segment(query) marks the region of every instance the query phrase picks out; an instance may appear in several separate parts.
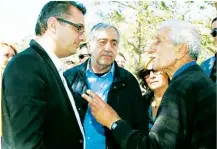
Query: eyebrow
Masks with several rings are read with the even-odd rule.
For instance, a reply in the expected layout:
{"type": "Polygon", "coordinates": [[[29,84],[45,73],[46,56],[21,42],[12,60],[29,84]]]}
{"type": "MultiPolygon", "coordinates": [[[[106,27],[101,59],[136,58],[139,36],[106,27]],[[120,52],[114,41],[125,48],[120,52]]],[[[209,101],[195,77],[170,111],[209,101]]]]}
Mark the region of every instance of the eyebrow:
{"type": "MultiPolygon", "coordinates": [[[[103,40],[109,40],[108,38],[102,38],[98,39],[98,41],[103,40]]],[[[117,39],[113,39],[111,41],[119,42],[118,41],[117,39]]]]}

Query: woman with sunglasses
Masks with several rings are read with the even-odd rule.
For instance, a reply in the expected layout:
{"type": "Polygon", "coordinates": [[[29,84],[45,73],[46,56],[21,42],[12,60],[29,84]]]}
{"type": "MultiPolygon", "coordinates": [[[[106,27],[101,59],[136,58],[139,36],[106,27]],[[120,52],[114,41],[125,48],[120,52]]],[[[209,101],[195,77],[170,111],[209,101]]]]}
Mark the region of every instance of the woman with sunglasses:
{"type": "Polygon", "coordinates": [[[150,106],[149,107],[149,130],[151,129],[155,121],[155,118],[157,114],[158,108],[161,102],[162,97],[168,86],[169,81],[169,76],[164,72],[160,70],[153,70],[152,67],[152,59],[148,59],[146,63],[145,62],[145,67],[136,74],[141,82],[142,87],[146,90],[146,94],[143,96],[146,103],[147,101],[150,106]]]}

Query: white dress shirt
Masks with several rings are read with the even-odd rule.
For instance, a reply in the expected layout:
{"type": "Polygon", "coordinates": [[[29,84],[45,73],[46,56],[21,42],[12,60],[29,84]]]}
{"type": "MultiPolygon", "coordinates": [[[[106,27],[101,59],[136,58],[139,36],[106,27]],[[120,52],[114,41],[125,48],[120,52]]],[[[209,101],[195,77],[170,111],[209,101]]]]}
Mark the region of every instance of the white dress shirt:
{"type": "MultiPolygon", "coordinates": [[[[62,61],[53,53],[51,51],[44,49],[48,55],[51,59],[59,73],[61,79],[64,85],[64,86],[69,98],[74,112],[82,134],[83,138],[83,149],[87,148],[86,147],[86,144],[84,132],[84,129],[81,122],[78,111],[77,110],[74,99],[70,90],[69,89],[67,84],[66,81],[65,77],[63,75],[64,69],[62,61]]],[[[74,141],[73,139],[72,141],[74,141]]]]}

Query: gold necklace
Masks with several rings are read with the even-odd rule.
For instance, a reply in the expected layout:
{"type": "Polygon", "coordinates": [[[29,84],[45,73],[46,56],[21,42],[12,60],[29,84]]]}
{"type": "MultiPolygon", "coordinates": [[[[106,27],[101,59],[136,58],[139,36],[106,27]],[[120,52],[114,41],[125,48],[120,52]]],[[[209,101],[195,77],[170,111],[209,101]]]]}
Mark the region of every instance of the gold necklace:
{"type": "Polygon", "coordinates": [[[159,107],[159,106],[161,102],[162,101],[153,101],[151,105],[153,105],[151,106],[155,108],[159,107]]]}

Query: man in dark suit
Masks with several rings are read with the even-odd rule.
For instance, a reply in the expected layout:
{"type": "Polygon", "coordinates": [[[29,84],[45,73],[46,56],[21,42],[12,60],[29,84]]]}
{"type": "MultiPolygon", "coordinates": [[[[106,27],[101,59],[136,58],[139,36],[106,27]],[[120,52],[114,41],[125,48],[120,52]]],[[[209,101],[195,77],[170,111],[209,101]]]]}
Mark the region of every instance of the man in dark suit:
{"type": "MultiPolygon", "coordinates": [[[[209,58],[201,63],[201,68],[203,69],[207,76],[208,76],[216,83],[217,83],[216,78],[216,57],[217,53],[215,53],[215,55],[209,58]]],[[[212,27],[211,36],[212,34],[214,41],[216,47],[217,45],[217,17],[216,17],[212,20],[211,24],[212,22],[212,27]]],[[[216,50],[215,52],[217,52],[216,50]]]]}
{"type": "Polygon", "coordinates": [[[131,126],[125,121],[119,117],[117,113],[97,95],[89,91],[87,93],[90,95],[85,94],[81,95],[90,103],[92,114],[96,119],[99,122],[110,129],[117,141],[123,149],[173,149],[181,149],[185,148],[198,149],[216,149],[216,88],[214,83],[203,71],[196,63],[197,58],[201,50],[201,43],[199,34],[191,24],[187,22],[179,20],[170,20],[163,22],[153,43],[150,50],[148,51],[153,59],[153,69],[167,72],[171,80],[168,88],[165,92],[158,110],[155,122],[148,135],[143,135],[139,130],[133,130],[131,126]]]}
{"type": "Polygon", "coordinates": [[[74,1],[51,1],[44,6],[38,18],[35,29],[36,39],[30,42],[30,47],[17,55],[8,65],[5,70],[3,78],[2,100],[3,114],[3,149],[70,149],[74,148],[79,149],[85,148],[84,135],[83,129],[74,101],[73,97],[69,89],[63,76],[63,70],[60,58],[69,56],[75,54],[80,42],[84,40],[84,15],[86,12],[86,8],[81,4],[74,1]]]}

